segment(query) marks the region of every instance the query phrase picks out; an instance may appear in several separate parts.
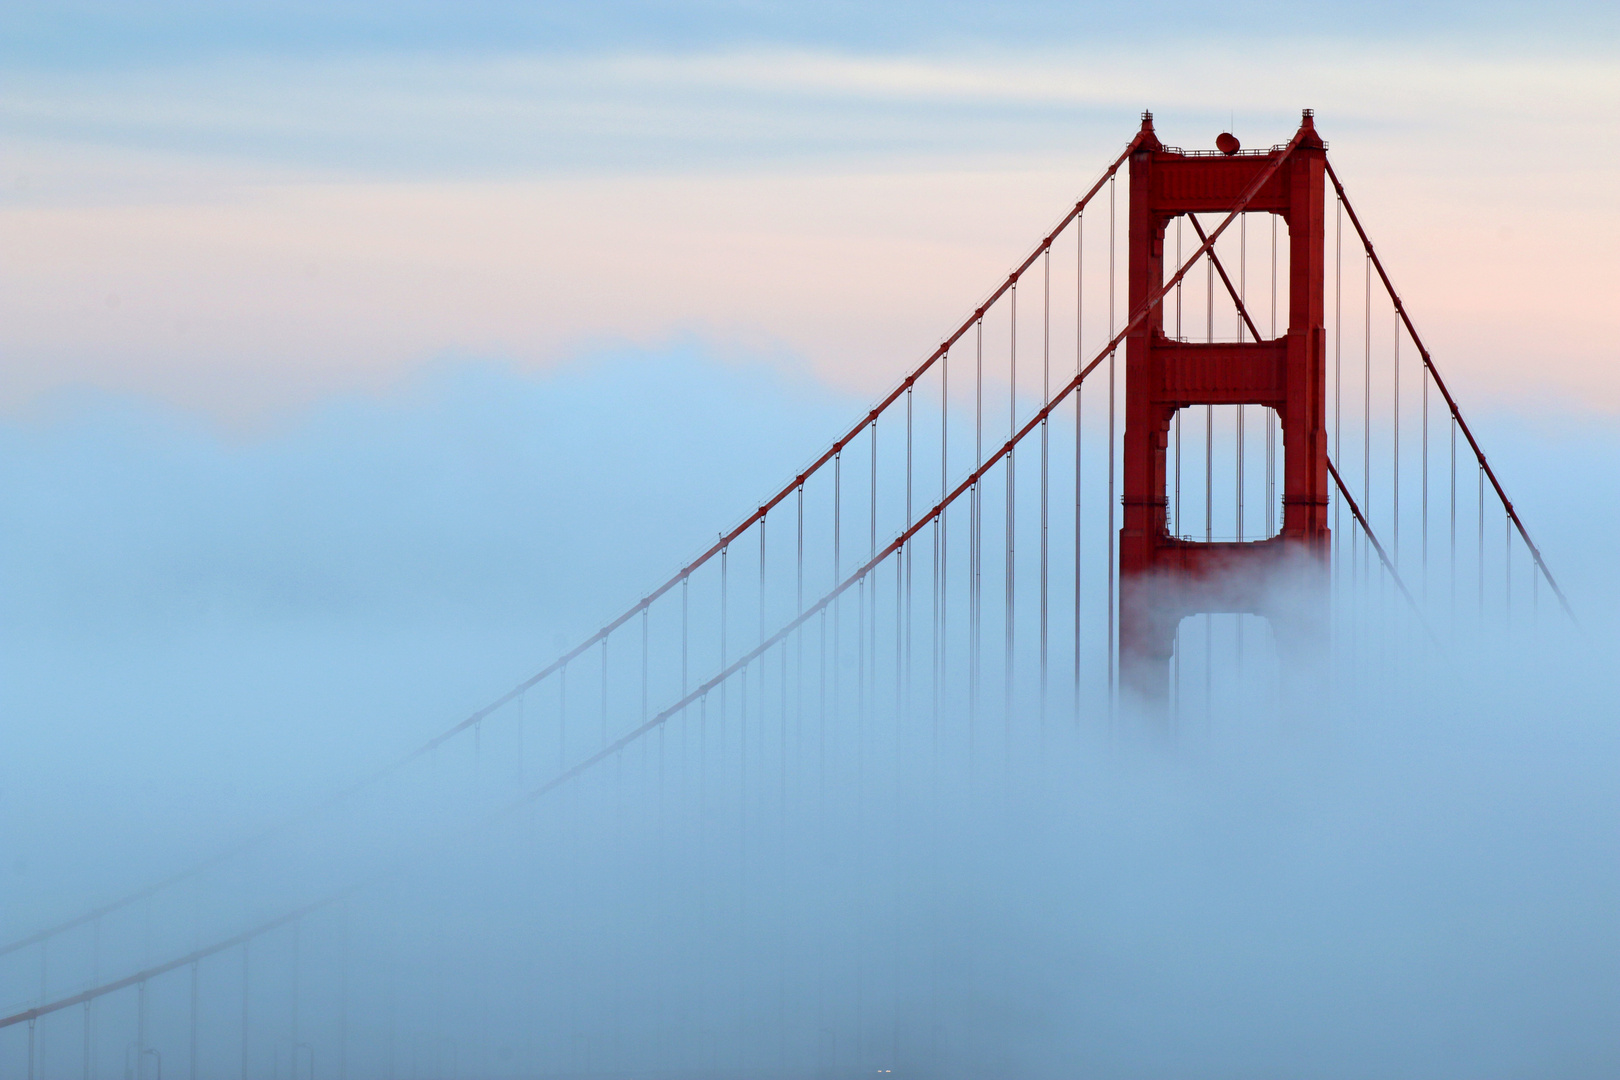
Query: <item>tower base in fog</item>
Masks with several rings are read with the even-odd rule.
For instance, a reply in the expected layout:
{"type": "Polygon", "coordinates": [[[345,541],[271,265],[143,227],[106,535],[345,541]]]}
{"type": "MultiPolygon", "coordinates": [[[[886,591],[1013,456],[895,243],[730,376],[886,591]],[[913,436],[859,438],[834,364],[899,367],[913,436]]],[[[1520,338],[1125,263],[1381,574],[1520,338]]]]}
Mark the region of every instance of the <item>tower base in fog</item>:
{"type": "Polygon", "coordinates": [[[1279,538],[1245,543],[1170,542],[1159,551],[1180,554],[1174,570],[1121,577],[1119,636],[1120,686],[1129,701],[1153,713],[1168,707],[1171,666],[1178,627],[1185,617],[1201,614],[1250,614],[1265,618],[1272,626],[1284,679],[1298,689],[1313,682],[1328,641],[1328,580],[1326,559],[1279,538]]]}

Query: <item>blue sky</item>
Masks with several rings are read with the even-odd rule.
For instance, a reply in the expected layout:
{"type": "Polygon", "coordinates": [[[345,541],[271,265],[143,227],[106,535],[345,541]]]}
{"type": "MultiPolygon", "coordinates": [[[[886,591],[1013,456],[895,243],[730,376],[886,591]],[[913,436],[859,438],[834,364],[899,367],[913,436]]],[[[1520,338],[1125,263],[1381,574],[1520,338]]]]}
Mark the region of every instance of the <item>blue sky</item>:
{"type": "Polygon", "coordinates": [[[1515,3],[1292,3],[1288,2],[1087,4],[1032,2],[1004,5],[911,2],[798,4],[747,2],[649,3],[254,3],[37,3],[21,0],[9,5],[1,23],[7,61],[73,67],[170,62],[220,54],[304,56],[353,51],[458,52],[534,51],[548,54],[633,48],[685,50],[725,46],[781,44],[881,52],[985,46],[1046,46],[1057,42],[1167,40],[1241,39],[1262,42],[1355,38],[1386,42],[1457,41],[1557,44],[1576,33],[1588,44],[1613,34],[1620,22],[1611,4],[1570,2],[1528,6],[1515,3]]]}

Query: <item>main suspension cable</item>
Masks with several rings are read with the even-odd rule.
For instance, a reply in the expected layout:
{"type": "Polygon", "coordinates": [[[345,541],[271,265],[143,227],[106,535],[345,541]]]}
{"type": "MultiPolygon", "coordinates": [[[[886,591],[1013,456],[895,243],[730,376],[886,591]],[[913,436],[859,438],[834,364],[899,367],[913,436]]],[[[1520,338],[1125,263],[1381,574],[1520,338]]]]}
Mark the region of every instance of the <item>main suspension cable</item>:
{"type": "Polygon", "coordinates": [[[802,484],[806,478],[824,468],[841,449],[946,354],[947,350],[973,326],[976,318],[996,302],[1052,244],[1143,142],[1139,132],[1003,283],[994,288],[982,305],[854,426],[755,511],[661,585],[582,642],[506,692],[413,749],[318,802],[183,869],[66,920],[0,944],[0,956],[39,943],[152,896],[253,849],[299,823],[327,811],[435,750],[439,745],[474,726],[544,680],[561,671],[567,662],[578,658],[688,578],[691,573],[708,562],[802,484]]]}
{"type": "MultiPolygon", "coordinates": [[[[970,490],[976,490],[982,477],[1032,431],[1092,373],[1146,317],[1213,244],[1297,147],[1300,137],[1298,133],[1243,191],[1232,211],[1172,279],[1153,292],[1098,354],[1028,421],[942,500],[818,601],[794,617],[787,625],[727,665],[713,677],[682,695],[680,699],[517,800],[479,822],[485,824],[526,805],[560,787],[621,750],[694,703],[703,704],[714,689],[723,691],[729,679],[816,615],[820,615],[915,535],[925,525],[940,518],[948,505],[970,490]]],[[[403,869],[397,863],[386,870],[217,943],[103,985],[5,1017],[0,1017],[0,1028],[11,1026],[123,989],[240,944],[338,902],[403,869]]]]}

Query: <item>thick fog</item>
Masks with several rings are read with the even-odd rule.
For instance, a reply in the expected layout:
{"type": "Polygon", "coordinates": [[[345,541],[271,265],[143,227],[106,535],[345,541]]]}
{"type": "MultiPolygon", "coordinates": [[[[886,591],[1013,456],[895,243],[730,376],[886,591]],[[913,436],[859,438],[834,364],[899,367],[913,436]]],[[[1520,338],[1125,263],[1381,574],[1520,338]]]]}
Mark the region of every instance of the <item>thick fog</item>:
{"type": "MultiPolygon", "coordinates": [[[[262,432],[223,432],[131,399],[67,397],[0,428],[5,759],[0,764],[0,939],[9,944],[232,851],[196,874],[0,960],[0,1014],[10,1016],[200,952],[147,980],[0,1030],[0,1072],[52,1080],[444,1080],[593,1074],[972,1077],[1613,1076],[1620,1061],[1620,764],[1611,534],[1620,527],[1619,439],[1611,422],[1482,413],[1475,424],[1578,613],[1576,631],[1521,561],[1477,603],[1473,573],[1401,563],[1425,613],[1417,619],[1377,570],[1334,579],[1331,652],[1309,670],[1283,670],[1267,623],[1224,615],[1183,625],[1172,706],[1162,714],[1111,698],[1101,661],[1072,666],[1073,632],[1055,631],[1045,689],[1035,660],[1003,670],[1002,622],[986,633],[981,675],[958,634],[934,649],[933,626],[963,627],[959,591],[936,616],[890,562],[725,681],[614,749],[797,613],[788,523],[733,559],[723,586],[711,565],[609,641],[424,755],[394,762],[536,672],[659,584],[795,474],[868,405],[772,370],[689,351],[600,356],[547,376],[471,362],[444,365],[390,394],[335,403],[262,432]],[[728,628],[706,601],[714,587],[733,589],[728,628]]],[[[1018,577],[1018,656],[1032,655],[1033,577],[1018,577]]],[[[861,518],[844,574],[896,532],[861,518]]],[[[1086,613],[1104,610],[1101,584],[1064,579],[1086,613]]],[[[807,488],[808,519],[833,510],[824,490],[807,488]]],[[[812,604],[833,580],[823,566],[802,587],[812,604]]],[[[917,575],[939,548],[919,533],[917,575]]],[[[994,477],[982,513],[1000,521],[994,477]]]]}

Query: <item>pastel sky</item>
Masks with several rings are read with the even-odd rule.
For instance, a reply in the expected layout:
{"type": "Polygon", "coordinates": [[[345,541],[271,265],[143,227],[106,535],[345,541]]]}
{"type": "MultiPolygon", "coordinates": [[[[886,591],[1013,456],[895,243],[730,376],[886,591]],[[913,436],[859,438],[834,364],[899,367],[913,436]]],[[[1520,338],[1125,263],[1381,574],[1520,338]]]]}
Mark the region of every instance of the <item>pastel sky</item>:
{"type": "MultiPolygon", "coordinates": [[[[1486,652],[1464,692],[1386,711],[1350,704],[1314,737],[1234,718],[1207,773],[1195,755],[1078,786],[1052,859],[986,843],[997,928],[1080,927],[1107,947],[1081,956],[1047,948],[1007,997],[1044,1010],[1095,975],[1128,1040],[1145,1017],[1208,1026],[1258,1075],[1301,1075],[1262,1056],[1269,1042],[1335,1035],[1341,1066],[1435,1060],[1430,1076],[1526,1061],[1522,1075],[1578,1075],[1562,1062],[1614,1062],[1616,859],[1614,680],[1620,439],[1620,3],[1248,0],[1217,4],[875,0],[560,3],[402,0],[3,0],[0,35],[0,738],[0,931],[21,933],[167,872],[349,784],[532,673],[655,585],[783,482],[971,310],[1119,151],[1150,107],[1166,142],[1205,147],[1228,125],[1251,147],[1285,140],[1309,106],[1395,280],[1592,635],[1591,650],[1486,652]],[[1026,892],[1002,863],[1071,868],[1026,892]],[[1077,909],[1079,881],[1113,900],[1077,909]]],[[[20,1076],[21,1027],[0,1048],[0,1065],[20,1076]]],[[[1087,778],[1119,759],[1086,752],[1087,778]]]]}
{"type": "Polygon", "coordinates": [[[1165,141],[1202,147],[1229,124],[1250,145],[1284,140],[1308,105],[1435,353],[1470,402],[1534,409],[1620,410],[1620,317],[1611,298],[1620,274],[1620,65],[1613,58],[1620,20],[1611,4],[1396,4],[822,4],[48,3],[13,0],[0,16],[0,343],[6,365],[0,407],[15,413],[74,386],[135,393],[249,427],[338,394],[383,389],[436,360],[477,357],[542,369],[598,352],[696,342],[715,355],[767,359],[862,395],[894,380],[1016,260],[1131,135],[1141,108],[1153,108],[1165,141]]]}

